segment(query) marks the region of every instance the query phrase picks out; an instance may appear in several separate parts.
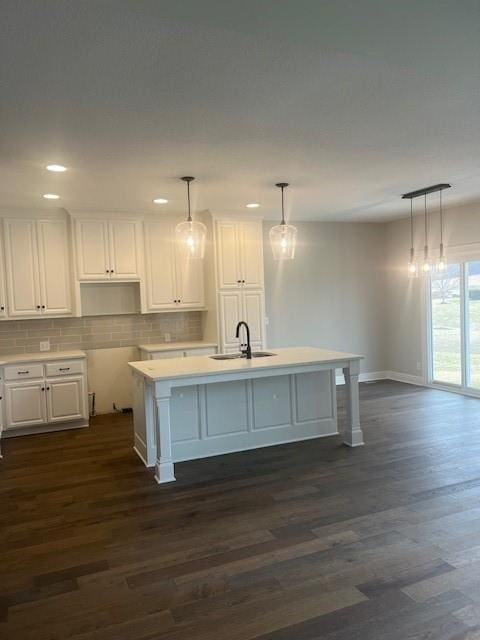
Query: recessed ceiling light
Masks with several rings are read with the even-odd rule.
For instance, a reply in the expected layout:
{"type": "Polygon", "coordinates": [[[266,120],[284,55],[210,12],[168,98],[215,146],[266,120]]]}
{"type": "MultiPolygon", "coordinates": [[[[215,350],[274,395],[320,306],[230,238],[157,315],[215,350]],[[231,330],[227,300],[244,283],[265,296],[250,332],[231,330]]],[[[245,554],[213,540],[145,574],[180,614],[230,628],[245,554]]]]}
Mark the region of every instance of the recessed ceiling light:
{"type": "Polygon", "coordinates": [[[168,203],[168,200],[164,198],[158,197],[160,198],[156,198],[152,201],[156,204],[163,204],[168,203]]]}
{"type": "Polygon", "coordinates": [[[63,172],[67,171],[67,167],[64,166],[59,164],[50,164],[46,166],[46,168],[47,170],[53,172],[63,172]]]}
{"type": "Polygon", "coordinates": [[[261,205],[258,203],[249,203],[245,205],[247,208],[257,208],[261,205]]]}
{"type": "Polygon", "coordinates": [[[60,198],[60,196],[56,194],[48,193],[47,194],[43,194],[43,198],[51,200],[56,200],[60,198]]]}

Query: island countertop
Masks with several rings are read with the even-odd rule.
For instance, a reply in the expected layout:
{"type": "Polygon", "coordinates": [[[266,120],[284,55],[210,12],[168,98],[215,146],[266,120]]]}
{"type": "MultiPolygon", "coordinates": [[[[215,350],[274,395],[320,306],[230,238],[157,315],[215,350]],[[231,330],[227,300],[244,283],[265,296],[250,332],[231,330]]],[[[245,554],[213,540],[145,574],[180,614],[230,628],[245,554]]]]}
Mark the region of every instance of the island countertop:
{"type": "Polygon", "coordinates": [[[355,360],[361,360],[364,356],[314,347],[290,347],[288,348],[273,348],[267,352],[276,354],[271,356],[251,359],[242,358],[227,360],[217,360],[209,356],[194,356],[186,358],[176,358],[161,360],[152,360],[136,362],[130,362],[129,366],[136,372],[151,382],[175,380],[197,376],[217,376],[223,373],[229,374],[237,372],[254,371],[313,364],[332,364],[355,360]]]}

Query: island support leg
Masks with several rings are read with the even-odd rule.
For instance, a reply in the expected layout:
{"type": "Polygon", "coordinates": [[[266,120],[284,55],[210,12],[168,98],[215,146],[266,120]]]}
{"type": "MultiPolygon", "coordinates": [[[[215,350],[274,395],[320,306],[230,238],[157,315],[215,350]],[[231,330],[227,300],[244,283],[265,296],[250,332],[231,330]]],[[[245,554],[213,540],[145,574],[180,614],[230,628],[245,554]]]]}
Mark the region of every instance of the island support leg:
{"type": "Polygon", "coordinates": [[[347,421],[346,428],[343,434],[344,442],[347,446],[354,447],[364,445],[363,434],[360,424],[359,401],[359,361],[351,361],[348,367],[344,368],[343,371],[345,382],[347,421]]]}
{"type": "Polygon", "coordinates": [[[170,405],[171,391],[170,386],[163,383],[157,383],[155,387],[156,418],[155,422],[156,438],[156,449],[155,480],[160,484],[175,481],[174,466],[172,458],[171,435],[170,405]]]}

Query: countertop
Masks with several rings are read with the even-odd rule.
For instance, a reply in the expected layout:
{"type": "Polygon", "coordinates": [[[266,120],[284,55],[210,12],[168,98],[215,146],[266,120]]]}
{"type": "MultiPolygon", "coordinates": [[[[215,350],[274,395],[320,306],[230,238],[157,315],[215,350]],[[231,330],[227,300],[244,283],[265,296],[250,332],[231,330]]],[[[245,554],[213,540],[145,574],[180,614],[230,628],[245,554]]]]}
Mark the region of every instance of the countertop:
{"type": "Polygon", "coordinates": [[[2,356],[0,353],[0,366],[22,362],[50,361],[71,359],[86,358],[86,352],[79,350],[71,350],[69,351],[57,351],[39,352],[8,355],[2,356]]]}
{"type": "Polygon", "coordinates": [[[191,341],[189,342],[168,342],[152,344],[142,344],[138,345],[138,348],[148,353],[156,352],[161,351],[166,351],[190,349],[201,348],[217,347],[217,343],[201,341],[191,341]]]}
{"type": "Polygon", "coordinates": [[[151,381],[169,380],[199,376],[210,376],[224,373],[228,374],[248,370],[256,370],[314,364],[331,364],[361,359],[364,357],[359,355],[312,347],[293,347],[267,350],[276,354],[272,356],[248,360],[246,359],[216,360],[208,356],[192,356],[188,358],[177,358],[141,361],[128,363],[130,367],[135,371],[151,381]]]}

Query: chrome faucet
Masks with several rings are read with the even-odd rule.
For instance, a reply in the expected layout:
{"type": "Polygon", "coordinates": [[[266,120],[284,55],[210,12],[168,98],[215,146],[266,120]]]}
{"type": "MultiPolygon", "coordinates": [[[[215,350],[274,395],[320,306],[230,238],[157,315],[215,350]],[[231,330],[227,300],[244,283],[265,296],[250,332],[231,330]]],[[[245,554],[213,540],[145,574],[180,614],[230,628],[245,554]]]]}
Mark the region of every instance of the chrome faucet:
{"type": "Polygon", "coordinates": [[[250,330],[248,325],[245,321],[241,321],[237,323],[236,332],[236,338],[239,338],[240,330],[242,325],[245,327],[247,339],[247,344],[245,345],[241,344],[240,348],[242,355],[248,359],[252,359],[252,355],[250,339],[250,330]],[[246,349],[242,348],[246,346],[246,349]]]}

